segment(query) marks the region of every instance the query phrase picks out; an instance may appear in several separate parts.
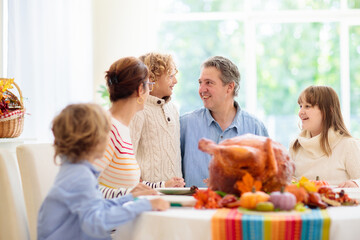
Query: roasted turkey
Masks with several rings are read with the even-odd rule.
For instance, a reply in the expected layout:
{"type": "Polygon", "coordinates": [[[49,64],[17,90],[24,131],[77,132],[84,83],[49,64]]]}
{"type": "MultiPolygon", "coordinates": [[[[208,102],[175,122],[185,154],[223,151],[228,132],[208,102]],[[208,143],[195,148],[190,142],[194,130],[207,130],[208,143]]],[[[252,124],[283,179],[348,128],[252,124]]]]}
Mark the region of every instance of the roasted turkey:
{"type": "Polygon", "coordinates": [[[253,178],[262,182],[262,191],[268,192],[280,190],[281,187],[291,183],[291,180],[295,170],[295,165],[290,159],[289,155],[285,147],[269,138],[250,134],[244,135],[225,140],[219,144],[207,139],[201,139],[198,146],[200,150],[213,156],[209,166],[209,179],[208,184],[210,189],[222,191],[228,193],[239,195],[240,193],[235,186],[236,181],[241,180],[243,176],[247,171],[253,178]]]}

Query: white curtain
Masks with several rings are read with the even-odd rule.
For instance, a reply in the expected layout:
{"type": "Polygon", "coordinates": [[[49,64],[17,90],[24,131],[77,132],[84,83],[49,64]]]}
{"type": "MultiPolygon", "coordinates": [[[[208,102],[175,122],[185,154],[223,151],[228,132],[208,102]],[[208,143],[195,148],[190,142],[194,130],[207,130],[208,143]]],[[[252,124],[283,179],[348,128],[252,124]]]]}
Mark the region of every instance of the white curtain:
{"type": "Polygon", "coordinates": [[[93,66],[92,0],[8,0],[8,67],[7,76],[15,78],[23,93],[25,107],[29,115],[25,115],[25,124],[22,138],[33,138],[39,141],[52,141],[52,136],[50,128],[52,119],[62,108],[71,103],[88,102],[93,100],[93,66]]]}

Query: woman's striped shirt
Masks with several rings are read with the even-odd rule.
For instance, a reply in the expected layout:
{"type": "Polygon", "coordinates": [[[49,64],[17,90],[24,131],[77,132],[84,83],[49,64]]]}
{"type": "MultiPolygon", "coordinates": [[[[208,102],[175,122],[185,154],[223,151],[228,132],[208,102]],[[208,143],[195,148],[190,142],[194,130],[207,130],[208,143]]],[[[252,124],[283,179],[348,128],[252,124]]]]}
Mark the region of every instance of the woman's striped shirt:
{"type": "MultiPolygon", "coordinates": [[[[95,161],[94,164],[100,171],[102,171],[98,179],[100,187],[99,187],[105,198],[112,198],[127,194],[130,190],[138,184],[140,180],[140,169],[135,157],[130,136],[129,128],[114,118],[112,118],[112,124],[110,132],[110,139],[103,158],[95,161]]],[[[152,183],[146,182],[142,182],[154,188],[159,187],[164,187],[164,182],[152,183]]]]}

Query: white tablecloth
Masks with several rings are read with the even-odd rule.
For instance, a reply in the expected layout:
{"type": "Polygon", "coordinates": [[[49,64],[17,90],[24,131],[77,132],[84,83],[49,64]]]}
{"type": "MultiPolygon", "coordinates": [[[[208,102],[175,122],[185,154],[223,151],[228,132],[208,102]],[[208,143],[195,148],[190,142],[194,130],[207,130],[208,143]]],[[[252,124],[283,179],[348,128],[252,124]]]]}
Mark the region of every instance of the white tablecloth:
{"type": "MultiPolygon", "coordinates": [[[[170,208],[169,210],[162,212],[147,212],[142,214],[134,221],[119,227],[114,235],[114,239],[119,240],[204,240],[211,240],[211,218],[216,210],[196,210],[193,208],[179,208],[170,208]]],[[[328,208],[328,212],[331,219],[330,228],[330,240],[356,240],[360,239],[360,206],[356,207],[334,207],[328,208]]]]}

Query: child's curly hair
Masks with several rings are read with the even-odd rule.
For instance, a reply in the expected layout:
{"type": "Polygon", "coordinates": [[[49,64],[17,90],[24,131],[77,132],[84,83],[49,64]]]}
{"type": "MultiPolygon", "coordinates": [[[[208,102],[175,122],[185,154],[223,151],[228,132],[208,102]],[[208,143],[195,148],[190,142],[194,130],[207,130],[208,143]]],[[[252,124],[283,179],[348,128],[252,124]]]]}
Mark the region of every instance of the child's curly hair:
{"type": "Polygon", "coordinates": [[[147,54],[140,56],[139,59],[148,67],[149,71],[149,77],[151,81],[156,82],[160,76],[161,77],[164,74],[169,74],[167,75],[176,74],[178,71],[172,57],[170,54],[152,53],[147,53],[147,54]]]}
{"type": "Polygon", "coordinates": [[[102,108],[102,107],[96,104],[89,103],[87,104],[72,104],[63,109],[54,119],[52,123],[52,130],[54,137],[54,142],[55,152],[54,161],[57,156],[66,156],[67,161],[74,163],[81,161],[86,156],[92,153],[98,144],[102,143],[107,140],[110,129],[110,121],[108,115],[102,108]]]}

